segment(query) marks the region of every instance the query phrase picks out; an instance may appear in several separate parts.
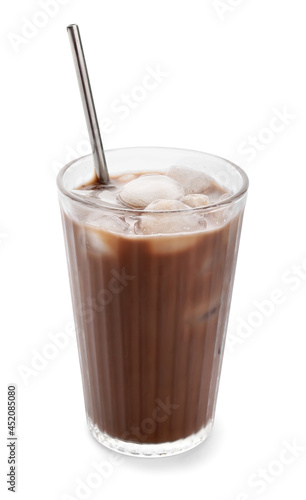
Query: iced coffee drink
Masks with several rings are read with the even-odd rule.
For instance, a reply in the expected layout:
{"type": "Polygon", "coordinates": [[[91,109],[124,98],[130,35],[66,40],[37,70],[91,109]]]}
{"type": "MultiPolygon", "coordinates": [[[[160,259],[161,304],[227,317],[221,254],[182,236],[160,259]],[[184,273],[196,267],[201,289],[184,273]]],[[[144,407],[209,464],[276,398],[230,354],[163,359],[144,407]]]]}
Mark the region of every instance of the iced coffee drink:
{"type": "Polygon", "coordinates": [[[64,230],[87,418],[91,433],[105,446],[124,453],[143,456],[161,456],[179,453],[200,444],[209,435],[213,422],[242,221],[248,183],[245,174],[237,167],[224,159],[198,152],[158,148],[133,148],[105,152],[112,182],[106,186],[99,184],[94,175],[91,155],[74,161],[62,170],[58,178],[59,194],[64,230]]]}

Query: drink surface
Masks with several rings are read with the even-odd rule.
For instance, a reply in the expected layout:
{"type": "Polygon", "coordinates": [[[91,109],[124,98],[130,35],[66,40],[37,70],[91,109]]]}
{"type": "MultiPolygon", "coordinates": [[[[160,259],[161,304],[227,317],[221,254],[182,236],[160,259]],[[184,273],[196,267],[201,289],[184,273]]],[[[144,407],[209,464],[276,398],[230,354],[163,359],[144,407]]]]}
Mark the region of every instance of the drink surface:
{"type": "Polygon", "coordinates": [[[226,210],[211,216],[204,216],[200,209],[211,205],[230,197],[230,193],[217,184],[213,179],[204,173],[184,167],[173,166],[167,172],[133,173],[120,175],[111,179],[111,184],[106,187],[100,184],[96,180],[80,187],[76,192],[100,205],[110,209],[117,209],[118,213],[106,214],[96,221],[100,228],[125,234],[133,234],[144,235],[195,232],[216,227],[222,222],[222,215],[226,216],[226,210]],[[175,217],[172,212],[181,212],[175,217]],[[171,212],[168,215],[160,212],[171,212]],[[124,215],[125,210],[131,211],[124,215]]]}
{"type": "Polygon", "coordinates": [[[132,173],[110,178],[112,186],[105,188],[95,181],[79,187],[74,192],[85,199],[93,200],[100,207],[91,207],[77,203],[71,212],[62,208],[69,265],[71,287],[77,331],[86,409],[89,425],[98,434],[134,443],[153,444],[177,441],[199,432],[213,421],[232,289],[243,210],[242,204],[234,211],[228,205],[214,206],[218,202],[225,200],[232,195],[203,172],[176,166],[166,172],[132,173]]]}

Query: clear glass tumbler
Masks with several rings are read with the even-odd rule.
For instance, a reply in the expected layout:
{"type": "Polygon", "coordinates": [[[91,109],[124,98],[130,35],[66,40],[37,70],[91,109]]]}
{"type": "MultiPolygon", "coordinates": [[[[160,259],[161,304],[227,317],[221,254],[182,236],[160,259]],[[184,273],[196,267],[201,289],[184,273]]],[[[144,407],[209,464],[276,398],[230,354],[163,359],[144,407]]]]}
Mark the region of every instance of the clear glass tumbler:
{"type": "Polygon", "coordinates": [[[242,222],[248,186],[247,176],[241,169],[225,159],[204,153],[180,149],[158,148],[127,148],[105,152],[110,176],[136,172],[164,172],[172,165],[182,165],[206,173],[229,193],[213,204],[185,211],[154,212],[154,221],[157,234],[144,234],[127,228],[136,227],[139,221],[153,216],[146,211],[112,206],[89,198],[75,189],[93,178],[93,160],[91,155],[77,159],[63,168],[58,176],[59,198],[62,216],[87,418],[90,431],[98,441],[109,448],[126,454],[140,456],[168,456],[188,450],[201,443],[210,433],[213,423],[236,264],[242,222]],[[191,214],[202,222],[198,229],[179,230],[190,223],[182,223],[191,214]]]}

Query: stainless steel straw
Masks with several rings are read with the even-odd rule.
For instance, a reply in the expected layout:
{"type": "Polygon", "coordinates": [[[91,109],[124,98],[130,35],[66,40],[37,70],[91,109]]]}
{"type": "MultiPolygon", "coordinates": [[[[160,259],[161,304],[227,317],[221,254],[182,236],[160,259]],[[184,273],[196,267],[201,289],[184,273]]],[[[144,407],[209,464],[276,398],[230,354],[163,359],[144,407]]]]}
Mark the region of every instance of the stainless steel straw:
{"type": "Polygon", "coordinates": [[[98,122],[93,98],[83,49],[78,25],[72,24],[67,27],[68,34],[71,45],[72,52],[76,71],[85,115],[93,156],[94,164],[98,180],[102,184],[107,184],[109,181],[109,176],[102,143],[99,126],[98,122]]]}

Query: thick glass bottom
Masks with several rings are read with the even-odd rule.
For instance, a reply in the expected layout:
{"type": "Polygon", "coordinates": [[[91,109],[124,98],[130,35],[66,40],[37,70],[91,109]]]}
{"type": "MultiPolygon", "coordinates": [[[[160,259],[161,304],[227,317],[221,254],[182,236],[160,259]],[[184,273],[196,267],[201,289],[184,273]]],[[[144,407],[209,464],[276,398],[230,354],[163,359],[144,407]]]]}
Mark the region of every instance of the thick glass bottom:
{"type": "Polygon", "coordinates": [[[112,450],[127,455],[132,456],[153,458],[158,457],[163,457],[177,455],[192,449],[202,443],[209,435],[212,429],[213,423],[211,419],[207,425],[198,432],[189,436],[186,438],[174,441],[157,444],[137,443],[129,442],[114,438],[99,430],[88,417],[88,425],[92,434],[99,443],[112,450]]]}

